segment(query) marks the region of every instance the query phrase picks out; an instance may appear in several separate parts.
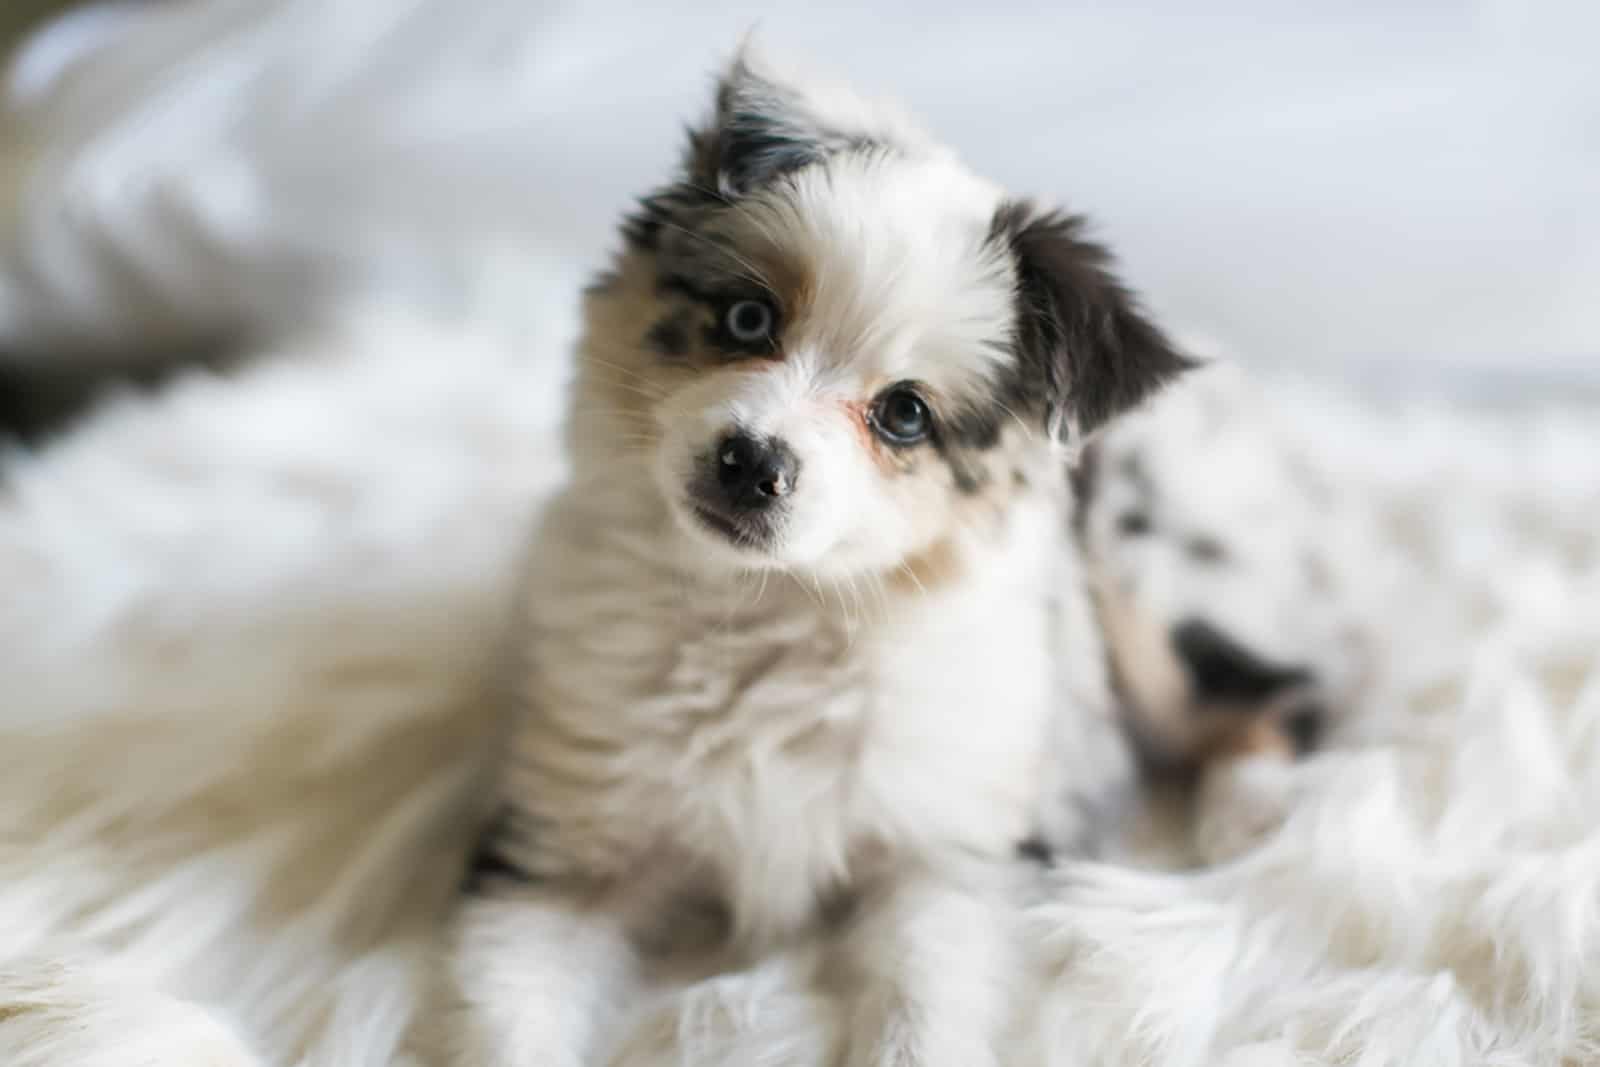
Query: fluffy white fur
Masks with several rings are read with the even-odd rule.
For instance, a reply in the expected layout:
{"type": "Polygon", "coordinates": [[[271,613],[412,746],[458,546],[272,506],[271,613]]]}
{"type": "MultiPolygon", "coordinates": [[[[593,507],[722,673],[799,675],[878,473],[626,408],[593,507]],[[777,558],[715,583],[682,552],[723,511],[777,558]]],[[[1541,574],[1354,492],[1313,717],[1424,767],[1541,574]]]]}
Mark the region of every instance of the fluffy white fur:
{"type": "MultiPolygon", "coordinates": [[[[121,400],[45,452],[5,455],[0,505],[0,645],[7,685],[0,723],[0,1061],[45,1066],[105,1063],[387,1064],[414,1007],[497,727],[476,689],[502,623],[521,530],[563,469],[555,429],[560,368],[540,357],[571,336],[566,279],[519,261],[508,275],[478,276],[472,316],[364,315],[284,341],[282,357],[227,378],[192,377],[157,397],[121,400]]],[[[1205,787],[1224,829],[1242,809],[1260,815],[1266,844],[1202,874],[1151,870],[1177,852],[1166,833],[1139,864],[1073,869],[1027,919],[1036,926],[1037,1011],[1014,1060],[1044,1064],[1586,1063],[1600,1059],[1600,858],[1591,815],[1600,804],[1599,435],[1591,412],[1471,414],[1416,404],[1396,411],[1280,385],[1260,400],[1276,413],[1240,432],[1296,452],[1340,500],[1339,588],[1378,636],[1371,674],[1332,751],[1300,767],[1247,764],[1205,787]]],[[[297,232],[303,213],[234,239],[223,262],[204,260],[207,279],[159,274],[160,205],[111,199],[90,218],[28,212],[28,243],[7,242],[7,336],[81,319],[126,336],[169,336],[174,323],[215,328],[209,296],[285,266],[259,234],[297,232]]],[[[825,1063],[842,1023],[806,981],[814,960],[783,955],[745,971],[658,990],[640,1017],[615,1030],[619,1063],[825,1063]]],[[[118,63],[77,82],[79,120],[43,101],[33,137],[54,167],[91,166],[86,126],[132,129],[140,106],[160,109],[152,72],[188,41],[150,35],[140,78],[118,63]]],[[[315,64],[302,36],[274,43],[287,9],[260,7],[241,31],[212,11],[194,16],[222,56],[315,64]]],[[[279,142],[195,134],[196,146],[270,183],[279,142]]],[[[178,164],[165,182],[172,203],[202,203],[213,171],[178,164]]],[[[1183,485],[1219,476],[1202,435],[1175,469],[1183,485]]],[[[108,155],[137,172],[152,162],[131,135],[108,155]]],[[[1174,522],[1205,529],[1210,516],[1192,502],[1174,522]]],[[[355,123],[374,102],[353,94],[339,113],[355,123]]],[[[1212,835],[1202,851],[1235,854],[1243,843],[1212,835]]],[[[42,182],[34,206],[73,187],[42,182]]]]}

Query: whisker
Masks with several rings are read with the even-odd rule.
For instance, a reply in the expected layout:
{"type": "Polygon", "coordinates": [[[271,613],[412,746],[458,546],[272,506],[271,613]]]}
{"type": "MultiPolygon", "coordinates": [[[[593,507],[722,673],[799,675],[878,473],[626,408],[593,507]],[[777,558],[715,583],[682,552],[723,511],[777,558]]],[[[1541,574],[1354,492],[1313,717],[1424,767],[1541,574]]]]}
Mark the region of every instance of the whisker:
{"type": "Polygon", "coordinates": [[[657,396],[664,396],[668,393],[665,387],[655,382],[639,370],[605,360],[589,354],[586,358],[589,364],[620,374],[620,378],[606,378],[605,380],[618,384],[630,384],[637,388],[649,387],[655,390],[657,396]]]}
{"type": "Polygon", "coordinates": [[[868,589],[876,594],[877,602],[877,608],[880,618],[888,614],[890,596],[886,581],[881,574],[874,572],[868,576],[868,589]]]}
{"type": "Polygon", "coordinates": [[[920,594],[924,597],[928,596],[928,591],[916,574],[915,570],[909,563],[901,562],[898,566],[898,570],[907,576],[918,589],[920,594]]]}
{"type": "Polygon", "coordinates": [[[662,220],[662,225],[699,240],[726,256],[743,269],[739,276],[770,291],[775,289],[770,280],[761,269],[746,259],[726,243],[715,239],[710,236],[668,220],[662,220]]]}
{"type": "Polygon", "coordinates": [[[1021,429],[1027,440],[1032,442],[1035,436],[1035,432],[1017,413],[1002,402],[995,401],[996,406],[1012,418],[1021,429]]]}
{"type": "Polygon", "coordinates": [[[726,205],[732,206],[733,201],[720,190],[686,179],[678,183],[684,187],[711,197],[726,205]]]}
{"type": "Polygon", "coordinates": [[[626,391],[651,402],[658,402],[666,399],[668,394],[657,392],[652,392],[639,386],[620,381],[613,381],[606,383],[611,387],[626,391]]]}

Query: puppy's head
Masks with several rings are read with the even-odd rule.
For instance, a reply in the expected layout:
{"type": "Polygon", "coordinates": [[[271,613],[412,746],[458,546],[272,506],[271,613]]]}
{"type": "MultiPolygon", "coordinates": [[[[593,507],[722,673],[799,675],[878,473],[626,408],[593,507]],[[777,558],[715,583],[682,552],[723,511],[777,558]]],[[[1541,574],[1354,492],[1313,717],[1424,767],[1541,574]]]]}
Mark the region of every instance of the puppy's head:
{"type": "Polygon", "coordinates": [[[1041,211],[975,175],[895,112],[844,92],[786,79],[745,55],[722,78],[711,123],[693,132],[679,179],[646,198],[624,227],[626,250],[591,293],[575,424],[581,463],[637,466],[705,558],[734,567],[774,567],[836,578],[898,568],[1002,522],[1013,501],[1059,464],[1060,446],[1088,433],[1186,365],[1110,272],[1105,251],[1083,239],[1079,218],[1041,211]]]}

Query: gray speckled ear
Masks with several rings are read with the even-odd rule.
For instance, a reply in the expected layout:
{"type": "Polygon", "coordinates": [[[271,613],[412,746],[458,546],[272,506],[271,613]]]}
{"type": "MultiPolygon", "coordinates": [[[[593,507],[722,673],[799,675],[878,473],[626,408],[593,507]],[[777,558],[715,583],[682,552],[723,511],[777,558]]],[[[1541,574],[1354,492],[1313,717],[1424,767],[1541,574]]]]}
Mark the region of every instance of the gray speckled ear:
{"type": "Polygon", "coordinates": [[[729,197],[746,193],[790,172],[820,160],[828,154],[857,144],[860,139],[829,128],[811,113],[799,92],[760,73],[743,53],[734,60],[718,84],[714,118],[708,127],[692,132],[688,166],[692,180],[729,197]]]}

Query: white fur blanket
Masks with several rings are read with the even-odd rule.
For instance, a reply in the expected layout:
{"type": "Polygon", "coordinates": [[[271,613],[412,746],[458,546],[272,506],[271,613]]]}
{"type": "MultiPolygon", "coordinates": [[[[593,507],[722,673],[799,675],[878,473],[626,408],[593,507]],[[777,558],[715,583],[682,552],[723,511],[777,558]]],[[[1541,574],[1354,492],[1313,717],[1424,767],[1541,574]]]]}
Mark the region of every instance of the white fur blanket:
{"type": "MultiPolygon", "coordinates": [[[[225,376],[192,376],[153,396],[122,398],[43,451],[0,454],[0,1063],[22,1067],[164,1064],[374,1066],[390,1062],[453,886],[495,713],[479,690],[527,517],[563,468],[554,437],[573,277],[566,267],[474,256],[467,302],[415,312],[353,296],[279,336],[277,355],[225,376]]],[[[1378,671],[1365,702],[1321,756],[1292,768],[1248,764],[1216,788],[1243,791],[1262,817],[1263,844],[1204,872],[1076,866],[1037,915],[1041,999],[1010,1063],[1047,1065],[1580,1064],[1600,1063],[1600,418],[1577,407],[1469,412],[1278,383],[1265,392],[1282,440],[1343,495],[1363,554],[1353,595],[1380,628],[1378,671]]],[[[46,225],[53,194],[9,202],[0,323],[11,343],[87,320],[101,336],[150,337],[241,319],[283,323],[280,280],[323,232],[287,230],[284,246],[219,226],[238,207],[213,199],[230,186],[186,158],[155,200],[46,225]]],[[[830,1033],[826,1009],[798,983],[799,961],[778,959],[762,969],[663,993],[621,1045],[625,1064],[820,1065],[830,1033]]],[[[36,149],[42,174],[69,174],[128,120],[93,114],[81,95],[36,149]]]]}

